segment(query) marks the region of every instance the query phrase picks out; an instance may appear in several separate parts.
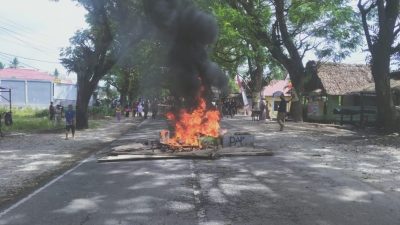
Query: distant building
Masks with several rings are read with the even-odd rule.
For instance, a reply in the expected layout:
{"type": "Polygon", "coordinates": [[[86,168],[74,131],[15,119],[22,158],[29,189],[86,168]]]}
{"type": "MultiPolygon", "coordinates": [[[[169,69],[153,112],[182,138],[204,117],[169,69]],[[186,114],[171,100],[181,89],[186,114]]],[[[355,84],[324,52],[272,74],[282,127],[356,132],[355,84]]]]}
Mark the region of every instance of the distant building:
{"type": "MultiPolygon", "coordinates": [[[[395,107],[398,111],[400,114],[400,76],[395,77],[394,75],[393,77],[390,81],[390,87],[392,94],[393,102],[395,107]]],[[[376,98],[376,94],[375,85],[373,82],[372,84],[370,84],[358,91],[354,92],[354,94],[360,96],[361,100],[362,103],[366,101],[365,99],[367,99],[376,98]]],[[[400,75],[399,71],[392,74],[396,73],[400,75]]],[[[373,105],[376,106],[376,105],[377,104],[373,105]]]]}
{"type": "Polygon", "coordinates": [[[64,106],[71,104],[75,105],[76,104],[77,94],[77,87],[75,83],[74,83],[70,80],[66,80],[54,79],[53,84],[53,100],[55,105],[60,104],[64,106]]]}
{"type": "MultiPolygon", "coordinates": [[[[19,68],[0,69],[0,86],[4,88],[10,88],[12,92],[12,102],[13,106],[25,107],[26,106],[43,108],[48,106],[52,100],[55,104],[60,104],[64,105],[71,104],[75,104],[76,100],[77,92],[76,84],[68,80],[59,79],[45,72],[31,69],[19,68]]],[[[9,103],[2,98],[0,98],[0,105],[5,105],[9,103]]]]}
{"type": "Polygon", "coordinates": [[[376,100],[374,96],[362,97],[356,92],[374,84],[374,81],[369,66],[365,65],[356,64],[326,63],[318,64],[312,61],[307,64],[307,74],[305,87],[306,105],[306,116],[309,121],[321,121],[330,122],[337,121],[360,122],[362,117],[367,118],[371,122],[376,119],[376,100]],[[339,109],[346,114],[340,112],[336,109],[339,109]],[[369,111],[364,114],[361,111],[369,111]]]}

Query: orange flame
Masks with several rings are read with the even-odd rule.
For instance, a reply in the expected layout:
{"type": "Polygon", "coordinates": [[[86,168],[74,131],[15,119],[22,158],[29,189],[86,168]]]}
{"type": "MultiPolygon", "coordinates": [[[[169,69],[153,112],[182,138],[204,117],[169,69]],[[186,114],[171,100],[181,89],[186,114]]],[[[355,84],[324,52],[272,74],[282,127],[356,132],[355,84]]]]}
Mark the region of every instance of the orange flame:
{"type": "Polygon", "coordinates": [[[206,103],[203,98],[199,98],[199,104],[197,108],[190,112],[186,109],[182,109],[179,114],[179,122],[174,114],[170,112],[166,115],[168,120],[173,121],[175,128],[175,136],[170,138],[169,139],[167,144],[178,147],[181,146],[195,146],[202,147],[198,137],[205,136],[218,137],[220,127],[219,123],[220,119],[220,114],[218,110],[206,110],[206,103]]]}

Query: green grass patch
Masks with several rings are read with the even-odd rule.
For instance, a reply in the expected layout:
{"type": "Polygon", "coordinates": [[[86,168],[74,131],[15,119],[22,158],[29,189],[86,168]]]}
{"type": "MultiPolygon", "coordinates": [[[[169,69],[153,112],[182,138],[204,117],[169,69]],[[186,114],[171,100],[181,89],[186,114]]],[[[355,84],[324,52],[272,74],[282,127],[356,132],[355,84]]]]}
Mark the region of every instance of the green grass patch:
{"type": "MultiPolygon", "coordinates": [[[[13,107],[12,110],[13,117],[20,118],[24,117],[28,118],[37,117],[37,118],[44,117],[48,117],[48,110],[46,109],[40,109],[28,107],[23,108],[19,108],[13,107]]],[[[9,108],[5,108],[4,107],[0,108],[0,113],[9,111],[9,108]]]]}
{"type": "Polygon", "coordinates": [[[108,116],[114,116],[115,114],[115,109],[109,108],[111,107],[103,106],[94,106],[89,108],[89,117],[93,119],[102,119],[108,116]]]}
{"type": "Polygon", "coordinates": [[[14,118],[13,116],[13,122],[12,126],[2,126],[2,130],[6,132],[23,132],[21,131],[28,132],[40,131],[51,130],[55,130],[60,129],[64,127],[62,124],[58,125],[49,121],[49,119],[45,117],[44,118],[24,117],[15,116],[14,118]]]}
{"type": "Polygon", "coordinates": [[[101,125],[105,124],[104,123],[104,119],[103,121],[101,120],[90,120],[88,121],[89,127],[89,129],[95,129],[101,127],[101,125]]]}
{"type": "MultiPolygon", "coordinates": [[[[50,121],[48,117],[48,109],[39,109],[27,107],[25,108],[12,108],[12,116],[13,122],[12,126],[4,126],[4,120],[2,120],[2,130],[5,132],[31,132],[51,130],[56,130],[64,127],[62,122],[59,126],[54,122],[50,121]]],[[[4,112],[9,111],[9,108],[0,108],[0,113],[4,112]]]]}
{"type": "MultiPolygon", "coordinates": [[[[65,128],[65,121],[64,117],[58,126],[55,121],[53,122],[49,120],[48,109],[38,109],[26,107],[27,108],[13,108],[12,110],[13,126],[4,126],[4,117],[2,123],[2,132],[29,132],[56,131],[61,130],[65,128]]],[[[101,127],[104,122],[104,116],[99,116],[103,113],[107,114],[107,109],[96,109],[97,117],[92,117],[89,121],[89,128],[93,129],[101,127]]],[[[0,113],[9,111],[9,108],[0,108],[0,113]]]]}

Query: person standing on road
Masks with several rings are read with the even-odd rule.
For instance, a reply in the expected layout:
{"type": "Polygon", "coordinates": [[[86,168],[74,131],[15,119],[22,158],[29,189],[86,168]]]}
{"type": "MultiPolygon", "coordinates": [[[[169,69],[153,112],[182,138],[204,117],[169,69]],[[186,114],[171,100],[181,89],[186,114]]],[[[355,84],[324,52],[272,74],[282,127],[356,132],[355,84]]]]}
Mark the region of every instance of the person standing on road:
{"type": "Polygon", "coordinates": [[[149,110],[149,103],[150,105],[149,100],[145,100],[144,103],[143,112],[144,110],[144,119],[147,119],[149,110]]]}
{"type": "Polygon", "coordinates": [[[69,107],[65,113],[66,127],[66,135],[65,139],[68,140],[68,135],[70,130],[71,130],[72,136],[73,140],[74,139],[75,133],[75,118],[76,114],[74,110],[73,111],[73,106],[71,104],[67,106],[69,107]]]}
{"type": "Polygon", "coordinates": [[[269,105],[268,101],[266,101],[265,108],[265,116],[266,114],[265,118],[266,120],[270,120],[271,118],[270,119],[269,105]]]}
{"type": "Polygon", "coordinates": [[[260,113],[259,120],[261,121],[265,121],[265,106],[264,99],[261,98],[260,103],[259,110],[260,108],[260,113]]]}
{"type": "Polygon", "coordinates": [[[53,122],[55,118],[55,108],[52,101],[51,103],[50,101],[49,112],[49,117],[50,121],[51,121],[53,122]]]}
{"type": "Polygon", "coordinates": [[[151,103],[152,119],[156,119],[156,118],[158,111],[158,103],[157,99],[154,99],[152,103],[151,103]]]}
{"type": "Polygon", "coordinates": [[[283,131],[284,127],[285,121],[287,110],[287,102],[284,97],[284,96],[283,92],[280,96],[281,101],[280,101],[278,109],[277,121],[280,126],[280,131],[283,131]]]}
{"type": "Polygon", "coordinates": [[[127,104],[124,109],[125,113],[125,117],[128,118],[131,110],[128,104],[127,104]]]}
{"type": "Polygon", "coordinates": [[[233,118],[234,114],[233,102],[234,101],[230,100],[228,102],[228,113],[231,118],[233,118]]]}
{"type": "Polygon", "coordinates": [[[232,100],[233,115],[236,115],[237,113],[237,103],[235,99],[232,100]]]}
{"type": "Polygon", "coordinates": [[[143,104],[140,100],[137,105],[137,113],[139,117],[142,117],[143,108],[143,104]]]}
{"type": "Polygon", "coordinates": [[[57,126],[60,126],[61,125],[62,117],[62,107],[59,103],[57,106],[56,104],[55,111],[55,118],[57,126]]]}
{"type": "Polygon", "coordinates": [[[116,119],[119,123],[121,119],[121,106],[118,104],[115,109],[115,110],[116,119]]]}

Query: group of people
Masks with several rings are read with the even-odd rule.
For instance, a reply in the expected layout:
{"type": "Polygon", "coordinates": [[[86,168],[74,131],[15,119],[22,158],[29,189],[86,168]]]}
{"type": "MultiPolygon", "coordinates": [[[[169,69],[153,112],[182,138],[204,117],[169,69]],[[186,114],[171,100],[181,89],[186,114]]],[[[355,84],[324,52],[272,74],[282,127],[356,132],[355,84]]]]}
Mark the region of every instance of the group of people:
{"type": "MultiPolygon", "coordinates": [[[[67,140],[70,131],[73,139],[75,136],[75,127],[76,113],[72,105],[68,105],[67,111],[64,112],[64,108],[60,104],[54,106],[52,101],[49,107],[49,118],[52,122],[56,121],[59,125],[63,117],[65,118],[65,127],[66,131],[65,135],[65,139],[67,140]]],[[[143,100],[139,99],[139,100],[133,103],[132,106],[126,105],[124,109],[125,117],[129,117],[132,111],[132,117],[143,117],[147,120],[149,111],[150,109],[154,120],[157,116],[158,110],[158,103],[156,99],[152,101],[148,100],[143,100]]],[[[286,101],[283,93],[280,97],[280,102],[278,108],[277,122],[280,126],[280,131],[283,131],[287,112],[287,105],[288,101],[286,101]]],[[[236,101],[232,100],[222,102],[222,111],[223,115],[228,115],[232,117],[237,113],[237,108],[236,101]]],[[[260,101],[260,110],[263,114],[266,110],[266,118],[269,116],[268,109],[264,101],[260,101]]],[[[117,105],[115,109],[116,114],[116,118],[119,122],[123,113],[121,106],[117,105]]],[[[266,119],[261,114],[262,117],[259,119],[266,119]]]]}
{"type": "Polygon", "coordinates": [[[76,116],[75,109],[74,111],[72,104],[68,105],[67,111],[64,112],[64,109],[62,105],[58,104],[54,107],[53,102],[51,102],[49,108],[49,117],[50,121],[54,123],[55,120],[58,126],[59,124],[60,126],[62,118],[64,117],[65,119],[66,128],[65,139],[67,140],[69,139],[68,137],[70,131],[72,136],[73,140],[75,137],[75,120],[76,116]]]}
{"type": "MultiPolygon", "coordinates": [[[[237,114],[238,109],[237,102],[233,99],[224,99],[226,100],[222,100],[220,106],[217,105],[217,106],[221,112],[221,115],[225,116],[229,116],[232,118],[233,116],[237,114]]],[[[280,94],[280,102],[278,106],[278,108],[277,121],[280,127],[280,131],[283,131],[287,112],[287,105],[288,101],[285,100],[285,98],[284,94],[280,94]]],[[[257,110],[253,110],[253,112],[258,112],[259,114],[257,115],[259,120],[263,120],[270,119],[269,114],[268,104],[263,101],[265,100],[261,100],[259,105],[259,109],[257,110]]]]}
{"type": "Polygon", "coordinates": [[[53,102],[51,102],[49,108],[49,117],[50,121],[55,122],[58,124],[56,125],[60,125],[63,117],[64,111],[64,109],[62,105],[58,104],[55,106],[54,107],[53,102]]]}
{"type": "Polygon", "coordinates": [[[151,100],[153,101],[139,99],[139,100],[133,103],[132,106],[128,105],[126,105],[122,110],[121,105],[118,104],[115,109],[116,117],[117,121],[120,121],[121,119],[122,114],[125,114],[125,117],[129,117],[132,112],[132,117],[142,117],[147,120],[149,112],[151,111],[152,120],[153,119],[155,119],[157,115],[158,111],[158,103],[157,99],[151,100]]]}
{"type": "Polygon", "coordinates": [[[222,101],[221,109],[223,117],[224,116],[230,116],[232,118],[233,116],[237,114],[237,104],[235,100],[236,99],[227,99],[222,101]]]}

